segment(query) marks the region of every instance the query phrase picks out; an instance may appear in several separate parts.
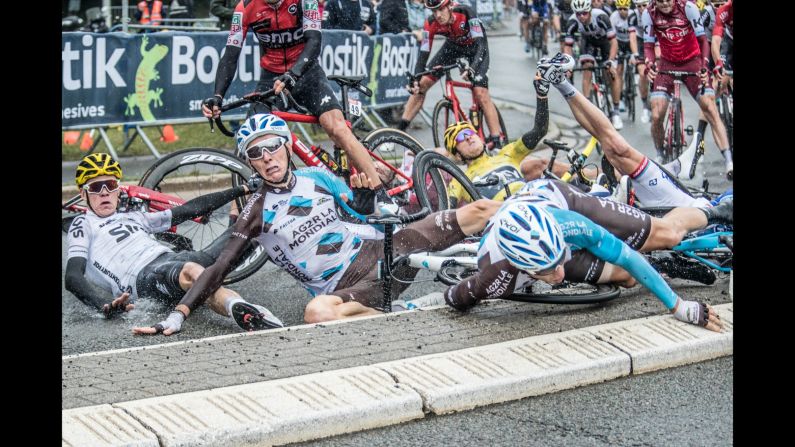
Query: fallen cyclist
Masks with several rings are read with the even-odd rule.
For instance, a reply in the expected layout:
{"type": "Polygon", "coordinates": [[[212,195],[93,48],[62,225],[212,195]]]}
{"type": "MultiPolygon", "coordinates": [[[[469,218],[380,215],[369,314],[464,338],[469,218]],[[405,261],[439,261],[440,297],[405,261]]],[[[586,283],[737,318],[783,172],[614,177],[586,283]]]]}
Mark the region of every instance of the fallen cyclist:
{"type": "MultiPolygon", "coordinates": [[[[181,298],[208,265],[212,264],[219,248],[218,244],[212,245],[203,251],[185,251],[177,253],[156,240],[151,235],[193,218],[205,215],[215,209],[248,192],[249,185],[243,185],[227,190],[197,197],[181,205],[160,212],[118,211],[122,170],[118,162],[106,153],[96,153],[87,156],[77,165],[76,183],[88,208],[85,214],[75,218],[69,228],[65,287],[83,303],[100,311],[108,318],[133,310],[138,296],[147,296],[173,303],[181,298]]],[[[264,307],[247,302],[232,290],[220,287],[208,302],[212,310],[223,316],[232,316],[240,327],[247,330],[281,327],[282,323],[264,307]]],[[[146,329],[135,333],[147,333],[146,329]]]]}

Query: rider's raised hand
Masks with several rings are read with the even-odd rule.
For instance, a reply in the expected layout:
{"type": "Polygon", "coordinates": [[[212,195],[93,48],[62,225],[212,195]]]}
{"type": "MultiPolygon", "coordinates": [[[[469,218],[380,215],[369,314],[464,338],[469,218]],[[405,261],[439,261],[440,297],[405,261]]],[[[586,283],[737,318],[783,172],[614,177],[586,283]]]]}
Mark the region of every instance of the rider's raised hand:
{"type": "Polygon", "coordinates": [[[129,302],[130,293],[124,292],[120,296],[116,298],[109,304],[105,304],[103,307],[103,312],[106,318],[111,318],[115,316],[124,312],[128,312],[134,309],[135,305],[129,302]]]}
{"type": "Polygon", "coordinates": [[[205,118],[219,118],[221,113],[220,108],[223,102],[223,97],[217,94],[209,98],[204,99],[202,102],[202,112],[205,118]]]}
{"type": "Polygon", "coordinates": [[[152,335],[161,333],[167,336],[177,333],[181,330],[181,324],[185,321],[185,316],[180,310],[173,310],[166,319],[150,327],[137,327],[133,328],[133,333],[137,335],[152,335]]]}
{"type": "Polygon", "coordinates": [[[534,87],[538,97],[547,97],[550,87],[550,83],[542,78],[539,72],[536,72],[535,78],[533,82],[534,87]]]}

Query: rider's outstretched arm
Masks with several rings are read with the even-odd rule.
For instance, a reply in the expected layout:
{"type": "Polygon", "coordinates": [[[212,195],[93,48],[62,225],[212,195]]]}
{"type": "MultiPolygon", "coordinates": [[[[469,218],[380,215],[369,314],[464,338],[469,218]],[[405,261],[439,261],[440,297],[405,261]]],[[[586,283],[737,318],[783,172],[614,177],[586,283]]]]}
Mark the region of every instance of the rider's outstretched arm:
{"type": "Polygon", "coordinates": [[[249,240],[255,238],[260,234],[262,227],[262,192],[255,192],[241,212],[239,217],[235,223],[231,234],[215,263],[204,270],[181,300],[176,307],[185,317],[203,303],[221,287],[224,277],[234,267],[234,263],[246,247],[249,240]]]}
{"type": "Polygon", "coordinates": [[[182,205],[172,208],[171,211],[172,215],[171,220],[172,225],[177,225],[187,220],[197,217],[205,215],[231,201],[236,198],[246,194],[247,190],[243,184],[226,190],[200,196],[190,200],[182,205]]]}
{"type": "Polygon", "coordinates": [[[83,257],[71,257],[67,262],[65,277],[65,288],[82,302],[101,311],[106,304],[110,305],[114,297],[108,297],[105,291],[95,286],[85,278],[85,272],[87,263],[87,259],[83,257]]]}
{"type": "Polygon", "coordinates": [[[720,323],[713,320],[714,316],[710,316],[708,309],[696,302],[683,300],[675,293],[660,275],[641,254],[631,248],[622,241],[588,218],[576,212],[549,207],[547,209],[561,225],[566,242],[590,251],[598,258],[621,267],[627,271],[630,275],[647,288],[671,311],[678,320],[707,327],[708,329],[720,331],[720,323]]]}
{"type": "Polygon", "coordinates": [[[214,94],[223,98],[226,92],[231,84],[237,69],[237,64],[242,48],[239,46],[228,44],[226,47],[225,52],[218,65],[215,82],[214,94]]]}
{"type": "MultiPolygon", "coordinates": [[[[311,66],[310,62],[316,61],[320,55],[321,47],[321,34],[319,26],[317,30],[304,29],[305,45],[296,62],[290,69],[289,71],[299,77],[311,66]]],[[[307,1],[303,3],[306,5],[307,1]]],[[[316,1],[314,4],[317,5],[316,1]]]]}

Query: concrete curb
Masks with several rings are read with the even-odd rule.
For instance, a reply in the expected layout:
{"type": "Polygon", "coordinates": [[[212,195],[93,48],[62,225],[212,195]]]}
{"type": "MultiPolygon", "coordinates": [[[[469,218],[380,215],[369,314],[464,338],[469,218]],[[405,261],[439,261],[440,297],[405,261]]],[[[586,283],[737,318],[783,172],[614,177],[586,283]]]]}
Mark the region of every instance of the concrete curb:
{"type": "Polygon", "coordinates": [[[303,441],[389,425],[424,417],[423,411],[441,414],[542,394],[733,354],[733,303],[715,306],[725,324],[724,332],[716,333],[675,320],[671,315],[657,316],[526,338],[507,342],[396,361],[256,383],[62,411],[64,445],[151,445],[153,437],[163,446],[175,446],[249,444],[268,445],[303,441]]]}

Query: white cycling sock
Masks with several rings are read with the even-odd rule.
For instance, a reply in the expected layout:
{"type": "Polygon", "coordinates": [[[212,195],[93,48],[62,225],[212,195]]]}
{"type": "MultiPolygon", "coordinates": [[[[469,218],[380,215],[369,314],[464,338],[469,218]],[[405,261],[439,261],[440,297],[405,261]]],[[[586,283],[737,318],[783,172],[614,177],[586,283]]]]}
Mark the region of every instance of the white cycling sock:
{"type": "Polygon", "coordinates": [[[577,91],[575,87],[565,78],[561,83],[557,84],[551,84],[556,88],[557,88],[564,98],[569,98],[575,95],[577,91]]]}
{"type": "Polygon", "coordinates": [[[232,313],[232,309],[233,305],[239,302],[247,302],[239,296],[237,296],[226,300],[225,306],[227,313],[227,315],[231,317],[233,315],[232,313]]]}
{"type": "Polygon", "coordinates": [[[652,162],[645,156],[643,160],[636,170],[630,176],[633,180],[633,186],[635,190],[636,198],[642,203],[644,207],[664,207],[668,206],[679,207],[688,207],[703,206],[703,202],[690,196],[684,192],[660,169],[658,165],[652,162]]]}

